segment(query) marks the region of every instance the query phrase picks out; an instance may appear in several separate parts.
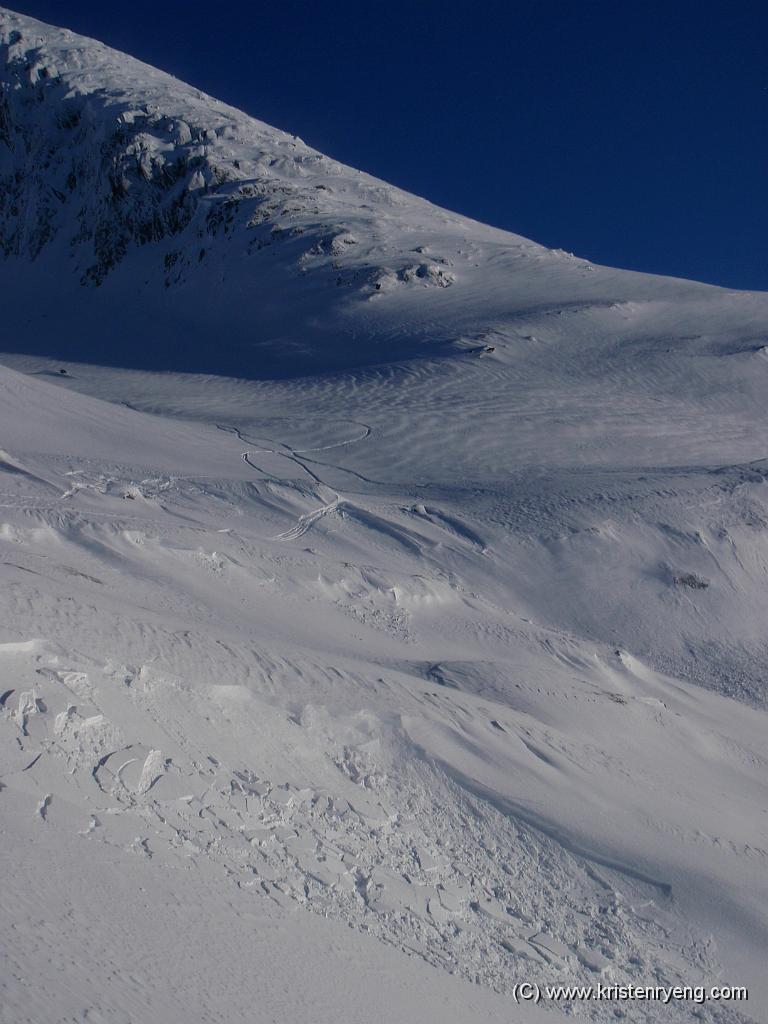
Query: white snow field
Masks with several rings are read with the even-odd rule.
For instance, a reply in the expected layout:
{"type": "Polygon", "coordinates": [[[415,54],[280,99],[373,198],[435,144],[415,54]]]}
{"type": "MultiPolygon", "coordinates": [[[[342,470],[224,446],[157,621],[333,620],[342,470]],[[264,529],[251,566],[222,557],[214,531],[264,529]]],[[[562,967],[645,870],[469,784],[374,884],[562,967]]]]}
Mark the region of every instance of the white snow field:
{"type": "Polygon", "coordinates": [[[606,269],[442,210],[352,169],[160,72],[92,41],[0,9],[0,888],[0,1022],[375,1024],[586,1019],[590,1021],[768,1021],[768,633],[768,296],[606,269]],[[515,985],[748,986],[749,1001],[562,999],[517,1006],[515,985]]]}

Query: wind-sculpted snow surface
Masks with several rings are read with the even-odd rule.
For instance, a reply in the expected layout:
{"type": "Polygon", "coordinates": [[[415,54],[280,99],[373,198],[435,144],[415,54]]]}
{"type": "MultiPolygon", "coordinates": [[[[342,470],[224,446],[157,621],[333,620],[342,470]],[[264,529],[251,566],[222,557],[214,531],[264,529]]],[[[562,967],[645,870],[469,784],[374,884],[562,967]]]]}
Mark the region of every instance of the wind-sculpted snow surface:
{"type": "MultiPolygon", "coordinates": [[[[13,837],[35,822],[115,859],[128,885],[154,869],[172,885],[199,886],[202,913],[217,921],[226,900],[263,902],[284,912],[293,905],[352,926],[443,971],[507,995],[517,981],[694,984],[717,978],[756,982],[766,894],[764,823],[754,812],[764,795],[765,713],[657,672],[631,653],[565,630],[528,609],[538,587],[519,578],[526,566],[516,548],[546,544],[546,525],[526,534],[500,521],[501,492],[470,497],[429,487],[405,500],[391,486],[362,484],[358,471],[319,461],[355,450],[378,442],[346,419],[290,417],[265,409],[233,432],[208,426],[118,408],[6,370],[2,380],[5,435],[11,447],[2,475],[3,619],[7,641],[1,646],[5,878],[22,848],[13,837]],[[259,438],[259,451],[246,466],[241,448],[259,438]],[[23,409],[32,433],[17,429],[23,409]]],[[[11,902],[4,908],[21,938],[8,949],[22,965],[50,951],[11,902]]],[[[671,578],[663,584],[673,601],[703,603],[711,592],[671,578]]],[[[121,969],[113,986],[83,1003],[109,1011],[127,983],[121,969]]],[[[59,895],[50,938],[83,906],[59,895]]],[[[121,940],[91,921],[110,957],[121,957],[121,940]]],[[[578,1008],[598,1020],[613,1019],[614,1005],[595,1003],[578,1008]]],[[[739,1020],[735,1009],[705,1006],[703,1019],[739,1020]]],[[[25,982],[9,985],[12,1006],[32,999],[25,982]]],[[[629,1020],[656,1019],[640,1005],[625,1007],[629,1020]]],[[[690,1019],[690,1005],[669,1007],[671,1019],[690,1019]]],[[[460,989],[454,1009],[458,1021],[469,1012],[460,989]]],[[[669,511],[686,507],[686,491],[669,499],[669,511]]],[[[410,1003],[387,1020],[422,1011],[410,1003]]],[[[234,383],[228,411],[238,412],[234,383]]]]}
{"type": "Polygon", "coordinates": [[[603,269],[442,211],[354,171],[154,70],[93,42],[4,11],[0,153],[4,364],[0,371],[0,893],[3,1020],[218,1021],[439,1022],[581,1020],[765,1021],[768,874],[765,593],[768,566],[766,297],[603,269]],[[518,984],[748,985],[749,1002],[578,1000],[524,1008],[513,1001],[518,984]]]}

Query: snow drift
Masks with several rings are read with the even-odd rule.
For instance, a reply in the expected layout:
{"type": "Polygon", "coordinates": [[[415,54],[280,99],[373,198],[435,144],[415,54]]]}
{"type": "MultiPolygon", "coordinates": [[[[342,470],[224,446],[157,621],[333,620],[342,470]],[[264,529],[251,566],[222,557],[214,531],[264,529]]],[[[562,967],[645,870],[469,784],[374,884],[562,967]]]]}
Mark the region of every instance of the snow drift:
{"type": "Polygon", "coordinates": [[[268,1020],[535,1020],[511,999],[515,982],[750,986],[750,1002],[660,1005],[590,1000],[547,1007],[597,1020],[764,1020],[767,928],[765,603],[768,568],[766,296],[611,270],[452,214],[326,158],[298,141],[92,40],[0,11],[0,284],[3,300],[0,388],[0,820],[3,829],[4,1005],[8,1019],[234,1020],[260,1006],[268,1020]]]}

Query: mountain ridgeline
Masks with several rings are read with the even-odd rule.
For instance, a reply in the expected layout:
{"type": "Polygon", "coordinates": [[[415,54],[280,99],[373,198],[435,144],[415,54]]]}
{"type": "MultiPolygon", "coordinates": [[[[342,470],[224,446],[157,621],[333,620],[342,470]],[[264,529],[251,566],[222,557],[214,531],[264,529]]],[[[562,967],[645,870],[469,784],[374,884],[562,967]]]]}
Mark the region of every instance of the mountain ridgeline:
{"type": "MultiPolygon", "coordinates": [[[[381,299],[394,290],[445,289],[453,283],[450,236],[435,246],[435,227],[462,223],[426,203],[328,159],[296,138],[244,115],[144,64],[63,30],[53,30],[5,11],[0,14],[0,245],[5,261],[39,264],[41,276],[25,267],[23,277],[35,279],[37,300],[55,296],[60,316],[87,301],[101,340],[57,330],[56,351],[63,355],[178,365],[178,344],[166,334],[173,323],[185,326],[187,368],[222,369],[221,352],[213,361],[204,352],[204,334],[227,335],[225,346],[241,352],[243,373],[258,371],[241,351],[261,346],[260,359],[289,371],[298,350],[308,366],[354,363],[413,353],[412,341],[391,339],[387,349],[353,344],[354,324],[340,325],[346,307],[381,299]],[[84,300],[80,291],[108,291],[108,297],[84,300]],[[318,319],[334,317],[332,340],[318,319]],[[285,309],[292,310],[292,331],[285,330],[285,309]],[[119,303],[121,326],[109,315],[119,303]]],[[[398,333],[374,314],[369,337],[398,333]]]]}
{"type": "Polygon", "coordinates": [[[607,269],[446,211],[322,155],[297,138],[254,119],[149,66],[94,41],[0,9],[0,276],[6,297],[3,350],[119,366],[225,373],[246,377],[291,376],[416,358],[474,353],[503,337],[571,336],[554,317],[601,311],[590,327],[592,336],[611,339],[625,328],[624,302],[657,306],[666,298],[692,305],[692,318],[724,292],[720,289],[607,269]]]}

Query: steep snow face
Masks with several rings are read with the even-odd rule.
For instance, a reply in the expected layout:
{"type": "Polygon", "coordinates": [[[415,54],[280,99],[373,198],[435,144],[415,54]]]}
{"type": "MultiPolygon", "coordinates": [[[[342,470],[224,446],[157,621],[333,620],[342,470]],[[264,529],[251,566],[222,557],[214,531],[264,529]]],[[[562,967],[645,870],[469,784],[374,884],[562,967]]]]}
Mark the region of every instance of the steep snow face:
{"type": "MultiPolygon", "coordinates": [[[[0,238],[4,256],[36,261],[65,274],[58,287],[68,294],[74,285],[93,290],[108,283],[111,303],[127,293],[141,296],[138,319],[148,326],[165,311],[172,322],[184,308],[190,328],[202,316],[205,330],[231,331],[233,349],[272,340],[268,354],[274,361],[291,341],[284,328],[285,303],[308,313],[291,325],[311,332],[302,349],[310,349],[318,328],[310,322],[328,310],[344,307],[350,295],[360,302],[394,289],[448,288],[453,282],[452,238],[427,249],[422,236],[462,222],[373,178],[337,164],[299,141],[216,101],[162,73],[94,42],[4,11],[0,25],[0,238]],[[201,282],[205,282],[205,297],[197,301],[201,282]]],[[[111,331],[107,358],[147,359],[147,351],[130,354],[111,331]]],[[[355,354],[341,345],[342,352],[325,351],[323,361],[371,361],[371,352],[355,354]]],[[[243,371],[262,370],[257,358],[239,355],[243,371]]],[[[80,332],[77,344],[91,356],[96,350],[80,332]]],[[[188,352],[176,367],[189,365],[188,352]]]]}
{"type": "MultiPolygon", "coordinates": [[[[448,213],[327,159],[295,140],[95,42],[0,11],[3,343],[0,391],[0,842],[4,952],[12,966],[2,995],[12,1019],[236,1020],[258,1004],[268,1020],[538,1020],[510,1001],[514,983],[750,984],[749,1005],[673,1002],[663,1011],[672,1021],[765,1019],[764,952],[768,935],[765,638],[768,520],[766,481],[768,302],[765,297],[609,270],[448,213]],[[59,969],[77,979],[62,995],[59,969]],[[89,977],[73,945],[97,967],[89,977]]],[[[603,1000],[553,1006],[595,1020],[658,1021],[659,1005],[603,1000]]]]}
{"type": "Polygon", "coordinates": [[[599,269],[586,262],[455,215],[323,156],[300,141],[222,104],[171,77],[100,44],[5,11],[0,14],[0,240],[4,294],[4,348],[111,365],[219,372],[251,377],[284,375],[476,349],[511,335],[513,340],[568,335],[553,318],[556,314],[586,322],[592,339],[611,345],[625,334],[627,316],[644,322],[643,341],[652,340],[669,303],[690,305],[686,339],[707,333],[711,304],[727,305],[729,319],[743,328],[754,311],[751,303],[724,301],[715,289],[599,269]]]}

